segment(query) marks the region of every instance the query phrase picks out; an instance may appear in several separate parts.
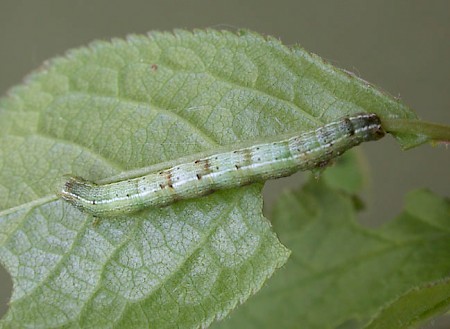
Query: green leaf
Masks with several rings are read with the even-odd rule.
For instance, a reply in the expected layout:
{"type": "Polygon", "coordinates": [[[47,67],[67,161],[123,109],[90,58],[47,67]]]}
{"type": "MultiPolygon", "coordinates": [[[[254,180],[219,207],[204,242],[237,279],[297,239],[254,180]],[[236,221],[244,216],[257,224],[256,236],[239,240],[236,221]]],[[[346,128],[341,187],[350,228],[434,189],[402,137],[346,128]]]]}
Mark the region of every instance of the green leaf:
{"type": "Polygon", "coordinates": [[[374,321],[369,324],[365,329],[404,328],[411,328],[423,322],[436,314],[442,314],[450,309],[450,278],[444,280],[427,284],[409,291],[390,304],[378,314],[374,321]]]}
{"type": "Polygon", "coordinates": [[[320,179],[325,180],[330,187],[336,189],[340,189],[350,194],[355,194],[359,192],[368,185],[369,171],[367,161],[361,152],[349,151],[335,161],[337,164],[332,166],[326,170],[320,175],[320,179]]]}
{"type": "Polygon", "coordinates": [[[427,191],[415,191],[408,195],[404,212],[386,226],[378,229],[363,228],[355,220],[355,212],[351,196],[338,190],[332,190],[322,181],[311,180],[302,190],[282,195],[274,211],[274,227],[285,244],[292,249],[292,254],[285,268],[279,271],[266,287],[216,328],[360,328],[384,306],[394,302],[374,324],[391,324],[376,326],[382,328],[404,328],[394,324],[396,320],[407,323],[416,315],[421,321],[447,309],[450,305],[447,283],[438,285],[447,291],[424,285],[426,283],[443,279],[447,280],[450,269],[450,200],[437,197],[427,191]],[[405,312],[401,318],[397,317],[400,311],[405,312]],[[404,297],[396,299],[406,293],[404,297]]]}
{"type": "MultiPolygon", "coordinates": [[[[160,167],[178,158],[228,145],[232,149],[236,143],[312,128],[350,113],[375,112],[384,118],[415,119],[415,115],[400,102],[378,91],[364,81],[337,69],[299,48],[288,49],[276,40],[248,32],[239,34],[211,31],[154,33],[149,36],[131,36],[126,41],[96,42],[89,47],[70,51],[65,57],[53,59],[0,101],[0,259],[12,276],[14,288],[9,311],[0,324],[4,327],[151,327],[162,328],[206,326],[217,318],[221,318],[259,289],[268,277],[286,261],[289,253],[278,241],[261,212],[261,185],[217,193],[202,199],[183,202],[119,219],[106,219],[94,226],[92,219],[55,197],[55,187],[65,173],[96,181],[147,166],[160,167]]],[[[404,147],[420,144],[425,137],[399,134],[398,139],[404,147]]]]}

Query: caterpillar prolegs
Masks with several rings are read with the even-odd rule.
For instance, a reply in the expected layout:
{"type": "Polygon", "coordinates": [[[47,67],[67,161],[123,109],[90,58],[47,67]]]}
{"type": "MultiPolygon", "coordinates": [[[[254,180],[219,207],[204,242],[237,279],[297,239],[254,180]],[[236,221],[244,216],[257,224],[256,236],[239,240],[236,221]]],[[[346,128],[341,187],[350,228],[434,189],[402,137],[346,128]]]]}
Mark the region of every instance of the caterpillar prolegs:
{"type": "Polygon", "coordinates": [[[169,205],[179,200],[196,198],[219,190],[232,188],[259,181],[288,176],[300,170],[308,170],[325,166],[329,161],[362,142],[377,140],[386,135],[376,114],[357,114],[329,123],[314,130],[295,135],[276,141],[261,143],[233,150],[201,157],[194,161],[181,163],[166,169],[125,180],[104,184],[96,184],[77,177],[70,177],[64,183],[60,193],[62,198],[83,211],[98,217],[116,216],[134,212],[150,207],[160,207],[169,205]]]}

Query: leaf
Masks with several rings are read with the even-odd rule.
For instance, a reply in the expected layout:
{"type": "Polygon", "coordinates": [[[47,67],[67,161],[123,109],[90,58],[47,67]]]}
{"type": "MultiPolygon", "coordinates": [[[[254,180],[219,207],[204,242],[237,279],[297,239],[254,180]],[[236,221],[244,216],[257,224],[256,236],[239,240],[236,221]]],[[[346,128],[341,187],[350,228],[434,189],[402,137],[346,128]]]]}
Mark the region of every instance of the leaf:
{"type": "Polygon", "coordinates": [[[320,175],[320,179],[325,180],[330,187],[336,189],[340,189],[350,194],[356,194],[368,185],[369,169],[365,158],[361,152],[357,152],[349,151],[336,160],[337,165],[332,166],[326,170],[320,175]]]}
{"type": "Polygon", "coordinates": [[[401,328],[394,321],[411,320],[411,316],[419,316],[423,320],[450,307],[449,293],[423,284],[443,279],[447,280],[450,269],[450,200],[437,197],[427,191],[416,191],[407,195],[405,211],[387,225],[378,229],[364,228],[355,222],[355,212],[351,196],[338,190],[332,190],[322,181],[311,180],[302,190],[282,195],[274,210],[274,227],[283,242],[293,251],[286,266],[276,274],[269,284],[226,320],[213,328],[338,328],[360,328],[384,306],[396,302],[380,315],[379,323],[385,324],[379,328],[401,328]],[[417,303],[403,309],[407,300],[417,303]],[[435,307],[434,312],[426,312],[427,307],[435,307]],[[404,313],[400,319],[397,313],[401,309],[404,313]],[[409,296],[397,299],[409,291],[409,296]],[[411,291],[415,291],[417,296],[412,296],[411,291]]]}
{"type": "Polygon", "coordinates": [[[442,314],[450,309],[450,278],[444,280],[430,283],[411,290],[406,293],[393,302],[380,312],[373,321],[365,328],[369,329],[398,328],[410,328],[421,323],[425,320],[436,314],[442,314]]]}
{"type": "MultiPolygon", "coordinates": [[[[203,326],[223,317],[261,287],[266,279],[286,261],[289,253],[278,241],[261,212],[261,185],[217,193],[202,199],[183,202],[119,219],[106,219],[95,225],[90,217],[57,199],[54,189],[63,175],[68,173],[97,181],[147,166],[161,167],[181,157],[228,146],[231,150],[236,143],[313,128],[349,113],[374,112],[386,118],[417,118],[401,103],[373,88],[364,81],[337,69],[299,48],[289,49],[273,38],[265,38],[250,32],[234,33],[210,31],[154,33],[149,36],[131,36],[126,41],[96,42],[89,47],[70,51],[65,57],[51,60],[0,101],[0,259],[12,276],[14,288],[9,311],[0,324],[4,327],[128,327],[187,328],[203,326]]],[[[424,138],[399,134],[398,139],[404,147],[419,144],[424,138]]]]}

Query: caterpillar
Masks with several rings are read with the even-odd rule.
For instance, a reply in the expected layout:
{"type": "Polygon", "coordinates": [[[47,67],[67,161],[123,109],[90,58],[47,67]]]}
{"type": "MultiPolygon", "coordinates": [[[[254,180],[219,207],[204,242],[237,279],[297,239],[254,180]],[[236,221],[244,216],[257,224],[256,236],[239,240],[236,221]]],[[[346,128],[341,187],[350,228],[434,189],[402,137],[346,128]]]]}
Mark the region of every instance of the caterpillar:
{"type": "Polygon", "coordinates": [[[219,190],[228,189],[270,179],[288,176],[300,170],[309,170],[326,166],[331,160],[353,147],[363,142],[377,140],[386,135],[376,114],[356,114],[327,124],[316,129],[279,140],[262,143],[201,157],[194,161],[181,163],[166,169],[132,178],[104,184],[97,184],[78,177],[70,177],[65,180],[59,193],[61,198],[83,211],[98,217],[112,217],[135,212],[150,207],[161,207],[169,205],[179,200],[201,197],[219,190]]]}

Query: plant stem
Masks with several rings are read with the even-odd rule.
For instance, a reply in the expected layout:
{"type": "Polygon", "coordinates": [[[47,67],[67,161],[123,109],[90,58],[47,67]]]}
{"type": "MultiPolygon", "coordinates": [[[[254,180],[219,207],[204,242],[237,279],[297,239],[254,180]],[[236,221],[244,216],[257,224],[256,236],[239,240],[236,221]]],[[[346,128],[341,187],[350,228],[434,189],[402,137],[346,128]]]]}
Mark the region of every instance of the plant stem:
{"type": "Polygon", "coordinates": [[[432,141],[437,142],[450,143],[450,126],[418,120],[398,119],[386,119],[382,121],[383,128],[388,132],[393,133],[398,133],[419,135],[423,135],[427,137],[432,141]]]}

